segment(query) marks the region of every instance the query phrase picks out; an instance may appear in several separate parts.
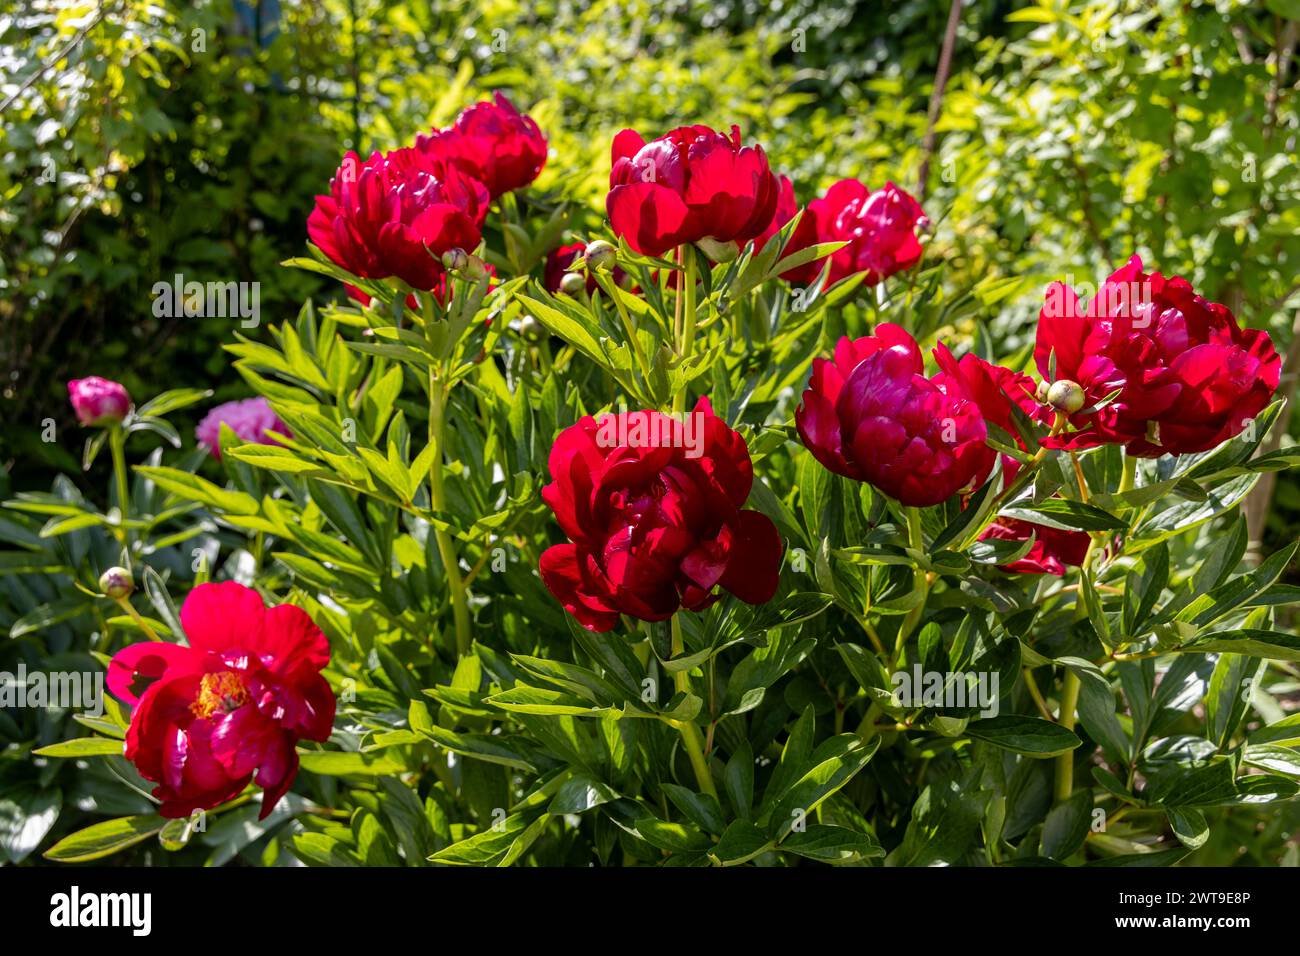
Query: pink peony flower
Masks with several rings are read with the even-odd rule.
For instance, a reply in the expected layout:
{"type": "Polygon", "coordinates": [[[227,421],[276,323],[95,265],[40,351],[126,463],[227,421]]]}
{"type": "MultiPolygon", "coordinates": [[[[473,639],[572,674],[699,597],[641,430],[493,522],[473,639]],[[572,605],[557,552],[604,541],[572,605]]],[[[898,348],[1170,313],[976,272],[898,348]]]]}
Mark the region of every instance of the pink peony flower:
{"type": "Polygon", "coordinates": [[[67,386],[71,403],[79,422],[87,426],[99,426],[120,423],[130,411],[131,401],[125,387],[117,382],[94,376],[83,379],[71,380],[67,386]]]}
{"type": "Polygon", "coordinates": [[[221,424],[226,424],[244,443],[279,444],[266,434],[270,430],[286,435],[291,435],[287,427],[274,412],[265,398],[258,397],[224,403],[211,410],[196,427],[196,439],[211,451],[214,457],[220,460],[220,438],[221,424]]]}

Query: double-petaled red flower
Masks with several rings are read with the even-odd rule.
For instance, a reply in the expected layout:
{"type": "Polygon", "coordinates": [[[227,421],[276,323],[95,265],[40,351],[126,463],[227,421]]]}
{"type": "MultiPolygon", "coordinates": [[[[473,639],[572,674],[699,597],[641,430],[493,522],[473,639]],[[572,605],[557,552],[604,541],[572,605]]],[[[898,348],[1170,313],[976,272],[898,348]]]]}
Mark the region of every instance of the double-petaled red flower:
{"type": "Polygon", "coordinates": [[[493,199],[532,183],[540,173],[547,157],[547,142],[535,121],[518,110],[506,96],[497,91],[491,102],[479,102],[463,111],[452,126],[417,136],[416,148],[441,161],[454,165],[465,174],[484,183],[493,199]]]}
{"type": "Polygon", "coordinates": [[[1281,362],[1266,331],[1240,328],[1229,308],[1202,298],[1184,278],[1144,273],[1141,259],[1136,255],[1108,278],[1085,310],[1072,290],[1060,282],[1050,286],[1039,320],[1034,360],[1045,379],[1070,380],[1081,387],[1085,400],[1070,420],[1077,430],[1051,442],[1055,447],[1084,448],[1110,443],[1123,444],[1129,454],[1145,457],[1206,451],[1234,436],[1265,407],[1278,387],[1281,362]]]}
{"type": "Polygon", "coordinates": [[[757,511],[744,509],[754,476],[745,440],[715,415],[707,398],[701,398],[691,415],[679,420],[652,410],[584,418],[559,434],[548,458],[552,482],[541,491],[570,542],[551,547],[541,556],[540,571],[546,586],[585,629],[602,632],[615,628],[621,613],[645,621],[664,621],[681,608],[701,611],[719,598],[718,587],[749,603],[758,605],[771,599],[777,586],[783,545],[772,521],[757,511]]]}
{"type": "Polygon", "coordinates": [[[738,127],[733,126],[729,137],[705,126],[680,127],[648,143],[634,130],[624,129],[613,139],[611,179],[605,206],[613,229],[635,252],[658,256],[678,245],[712,239],[719,243],[744,243],[761,235],[772,220],[779,186],[761,146],[742,147],[738,127]]]}
{"type": "Polygon", "coordinates": [[[841,338],[833,360],[814,359],[811,380],[795,416],[799,436],[819,462],[832,471],[855,480],[866,481],[907,506],[931,506],[978,486],[991,472],[996,455],[986,444],[987,429],[977,403],[943,373],[927,379],[920,349],[909,333],[899,326],[887,323],[878,326],[874,335],[853,340],[841,338]]]}
{"type": "Polygon", "coordinates": [[[489,201],[484,184],[414,148],[402,148],[386,154],[375,153],[363,163],[355,152],[349,152],[331,183],[330,195],[319,195],[307,222],[310,239],[332,261],[357,276],[374,279],[397,277],[421,291],[436,288],[444,272],[440,257],[451,248],[474,249],[481,240],[481,226],[489,201]]]}
{"type": "Polygon", "coordinates": [[[113,694],[133,707],[124,754],[143,776],[159,785],[152,792],[161,802],[161,815],[182,818],[197,809],[213,808],[237,796],[254,778],[264,792],[260,817],[265,818],[291,785],[299,765],[295,747],[297,739],[327,740],[335,713],[335,696],[320,672],[329,662],[330,651],[327,639],[302,609],[288,604],[267,608],[256,591],[232,582],[196,586],[182,606],[181,622],[190,646],[150,641],[127,646],[113,657],[108,672],[108,685],[113,694]]]}
{"type": "Polygon", "coordinates": [[[1015,573],[1031,573],[1064,576],[1067,566],[1082,566],[1090,543],[1090,535],[1085,531],[1058,529],[1012,518],[999,518],[980,535],[980,541],[990,539],[1023,542],[1033,535],[1035,540],[1028,553],[1014,562],[1000,566],[1002,570],[1015,573]]]}
{"type": "MultiPolygon", "coordinates": [[[[823,196],[809,203],[784,253],[785,257],[819,243],[842,242],[848,243],[831,255],[828,283],[834,283],[850,275],[865,272],[865,285],[874,285],[893,274],[912,268],[920,259],[924,251],[917,232],[928,223],[918,201],[891,182],[874,192],[858,180],[846,179],[834,184],[823,196]]],[[[765,234],[771,235],[792,219],[797,208],[789,181],[784,180],[775,218],[765,234]]],[[[800,284],[813,282],[827,261],[822,259],[782,273],[785,279],[800,284]]]]}

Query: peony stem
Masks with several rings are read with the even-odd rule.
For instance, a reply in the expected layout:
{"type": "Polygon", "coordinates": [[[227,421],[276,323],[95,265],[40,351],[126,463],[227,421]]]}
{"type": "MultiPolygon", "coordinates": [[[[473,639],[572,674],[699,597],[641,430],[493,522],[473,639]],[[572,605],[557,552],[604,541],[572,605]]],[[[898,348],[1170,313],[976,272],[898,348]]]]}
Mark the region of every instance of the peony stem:
{"type": "Polygon", "coordinates": [[[1124,458],[1123,473],[1118,490],[1120,494],[1132,490],[1135,484],[1137,464],[1137,458],[1125,453],[1124,458]]]}
{"type": "Polygon", "coordinates": [[[130,509],[130,493],[125,458],[125,434],[120,422],[110,426],[109,441],[117,492],[120,525],[118,537],[125,544],[130,545],[130,532],[126,525],[130,509]]]}
{"type": "MultiPolygon", "coordinates": [[[[458,557],[450,535],[435,523],[434,534],[446,576],[453,610],[458,656],[467,656],[471,649],[472,639],[465,586],[460,572],[458,557]]],[[[435,369],[432,365],[429,374],[429,390],[430,396],[428,441],[437,448],[430,469],[430,502],[438,521],[447,510],[443,479],[443,459],[445,431],[445,411],[446,391],[438,380],[435,369]]]]}
{"type": "MultiPolygon", "coordinates": [[[[1058,722],[1067,729],[1072,731],[1076,722],[1076,710],[1081,687],[1080,678],[1067,667],[1063,680],[1058,717],[1058,722]]],[[[1068,751],[1056,756],[1054,796],[1058,802],[1068,799],[1073,789],[1073,776],[1074,752],[1068,751]]],[[[1085,589],[1082,585],[1082,578],[1092,579],[1092,558],[1098,539],[1092,536],[1080,567],[1081,585],[1077,594],[1074,615],[1076,620],[1086,616],[1085,589]]],[[[1080,485],[1081,497],[1086,503],[1087,497],[1086,482],[1077,458],[1071,453],[1080,485]]]]}
{"type": "Polygon", "coordinates": [[[651,369],[642,348],[632,320],[611,276],[607,286],[602,275],[598,281],[614,304],[619,315],[631,347],[648,386],[652,377],[651,369]]]}
{"type": "MultiPolygon", "coordinates": [[[[1078,676],[1071,670],[1067,669],[1064,677],[1058,719],[1059,724],[1072,732],[1076,721],[1076,709],[1081,686],[1078,676]]],[[[1058,803],[1069,798],[1073,787],[1073,775],[1074,751],[1067,751],[1056,756],[1054,796],[1058,803]]]]}
{"type": "MultiPolygon", "coordinates": [[[[671,721],[680,732],[684,746],[691,763],[698,785],[703,792],[717,798],[717,792],[704,754],[701,736],[693,720],[671,721]]],[[[672,637],[671,652],[674,659],[684,655],[684,642],[682,637],[680,620],[675,614],[671,619],[671,633],[672,637]]],[[[675,688],[679,693],[690,694],[691,690],[688,672],[683,669],[674,673],[675,688]]]]}
{"type": "Polygon", "coordinates": [[[161,641],[161,639],[147,622],[132,605],[128,598],[115,598],[116,602],[127,613],[146,636],[152,641],[161,641]]]}
{"type": "MultiPolygon", "coordinates": [[[[679,363],[683,363],[689,360],[693,350],[696,327],[696,266],[694,254],[685,246],[679,246],[678,251],[678,261],[683,264],[683,270],[678,273],[679,284],[677,302],[678,349],[679,363]]],[[[679,415],[685,411],[688,387],[684,383],[682,387],[673,397],[673,412],[679,415]]]]}
{"type": "MultiPolygon", "coordinates": [[[[918,624],[923,614],[929,587],[929,580],[925,571],[918,566],[913,570],[913,591],[921,593],[921,599],[917,606],[910,610],[900,627],[891,661],[890,670],[896,667],[907,640],[918,624]]],[[[909,505],[906,509],[909,548],[924,552],[924,541],[920,509],[909,505]]]]}

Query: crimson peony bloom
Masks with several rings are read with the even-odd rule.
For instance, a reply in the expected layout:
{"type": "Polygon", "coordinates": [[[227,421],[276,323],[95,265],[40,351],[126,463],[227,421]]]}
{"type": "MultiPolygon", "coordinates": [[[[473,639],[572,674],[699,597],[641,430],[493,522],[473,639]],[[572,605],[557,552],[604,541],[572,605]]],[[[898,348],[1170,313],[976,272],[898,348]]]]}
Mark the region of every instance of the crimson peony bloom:
{"type": "Polygon", "coordinates": [[[451,248],[475,249],[481,239],[480,229],[489,203],[486,187],[449,164],[441,163],[417,149],[407,148],[384,154],[376,152],[363,164],[355,152],[349,152],[331,183],[331,195],[316,196],[316,204],[307,222],[310,239],[333,262],[357,276],[374,279],[397,277],[421,291],[435,288],[444,272],[440,256],[451,248]]]}
{"type": "Polygon", "coordinates": [[[1040,373],[1049,380],[1055,362],[1055,379],[1072,381],[1082,387],[1085,407],[1070,416],[1077,430],[1048,442],[1053,447],[1086,448],[1109,443],[1123,444],[1130,455],[1145,457],[1206,451],[1237,434],[1268,404],[1279,383],[1281,362],[1266,331],[1240,328],[1230,309],[1199,296],[1185,279],[1144,273],[1142,260],[1136,255],[1107,279],[1085,311],[1072,290],[1060,282],[1050,286],[1038,325],[1035,358],[1040,373]],[[1096,412],[1088,410],[1118,390],[1118,396],[1096,412]]]}
{"type": "Polygon", "coordinates": [[[291,437],[291,432],[275,413],[266,399],[259,396],[248,399],[228,402],[215,407],[202,419],[196,429],[196,439],[208,448],[214,457],[220,460],[220,430],[223,423],[230,427],[244,443],[279,444],[266,433],[272,431],[291,437]]]}
{"type": "Polygon", "coordinates": [[[1027,554],[1015,562],[1000,566],[1002,570],[1017,573],[1044,573],[1063,577],[1067,566],[1082,566],[1090,543],[1090,535],[1085,531],[1057,529],[1017,519],[999,518],[980,535],[980,540],[996,539],[1022,542],[1035,535],[1035,542],[1027,554]]]}
{"type": "Polygon", "coordinates": [[[907,506],[930,506],[978,486],[992,470],[996,455],[985,443],[987,432],[979,406],[943,373],[927,380],[920,348],[908,332],[897,325],[882,323],[873,336],[839,340],[833,361],[814,359],[811,380],[795,416],[799,436],[819,462],[832,471],[855,480],[866,481],[907,506]]]}
{"type": "Polygon", "coordinates": [[[540,571],[546,586],[584,628],[602,633],[616,627],[620,613],[650,622],[668,619],[681,607],[698,612],[719,598],[718,586],[751,605],[769,601],[777,589],[783,544],[771,519],[756,511],[744,509],[754,477],[746,441],[715,415],[707,398],[701,398],[692,413],[679,420],[655,411],[638,411],[584,418],[559,434],[548,458],[552,481],[541,492],[571,543],[552,546],[541,556],[540,571]]]}
{"type": "MultiPolygon", "coordinates": [[[[527,186],[538,177],[547,157],[547,141],[532,118],[519,112],[507,97],[497,91],[492,102],[479,102],[463,111],[452,126],[416,136],[416,148],[441,162],[452,164],[464,174],[484,183],[493,201],[505,193],[527,186]]],[[[461,244],[468,250],[474,246],[461,244]]]]}
{"type": "Polygon", "coordinates": [[[190,646],[160,642],[136,643],[121,650],[111,659],[107,680],[110,692],[133,708],[124,754],[144,777],[159,784],[152,793],[163,802],[159,812],[166,817],[185,817],[197,809],[211,809],[237,796],[254,778],[264,792],[260,817],[265,818],[292,784],[299,763],[294,744],[302,738],[324,742],[330,735],[335,711],[335,696],[320,671],[330,662],[328,640],[302,609],[288,604],[267,608],[256,591],[233,582],[200,584],[186,597],[180,618],[190,646]]]}
{"type": "Polygon", "coordinates": [[[610,188],[605,205],[614,232],[625,239],[633,250],[646,255],[661,255],[679,244],[709,239],[742,244],[761,235],[773,218],[779,186],[761,146],[741,147],[739,127],[733,126],[729,137],[704,126],[680,127],[647,144],[635,130],[623,129],[613,140],[610,188]]]}
{"type": "MultiPolygon", "coordinates": [[[[918,202],[909,194],[889,181],[884,188],[872,192],[862,183],[851,178],[833,184],[824,196],[809,202],[786,255],[819,243],[843,241],[849,244],[832,254],[828,283],[832,284],[850,275],[866,271],[865,285],[871,286],[896,273],[914,267],[924,251],[916,232],[929,224],[918,202]]],[[[791,189],[786,196],[787,181],[782,183],[782,197],[768,234],[773,234],[792,219],[797,207],[791,189]]],[[[827,260],[821,259],[782,274],[791,282],[804,285],[815,280],[827,260]]]]}
{"type": "Polygon", "coordinates": [[[70,380],[67,385],[70,400],[77,418],[82,425],[91,426],[110,425],[120,423],[130,411],[131,401],[126,389],[119,383],[96,376],[91,376],[84,379],[70,380]]]}

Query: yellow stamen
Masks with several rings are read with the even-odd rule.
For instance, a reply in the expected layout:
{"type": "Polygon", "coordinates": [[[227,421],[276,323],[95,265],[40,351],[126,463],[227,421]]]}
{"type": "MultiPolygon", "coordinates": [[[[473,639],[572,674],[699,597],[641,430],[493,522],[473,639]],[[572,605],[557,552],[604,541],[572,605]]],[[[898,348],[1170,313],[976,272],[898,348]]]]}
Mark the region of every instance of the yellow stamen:
{"type": "Polygon", "coordinates": [[[247,689],[238,674],[231,670],[206,674],[202,677],[199,693],[190,707],[191,713],[199,719],[210,717],[215,713],[229,713],[246,703],[251,699],[247,689]]]}

